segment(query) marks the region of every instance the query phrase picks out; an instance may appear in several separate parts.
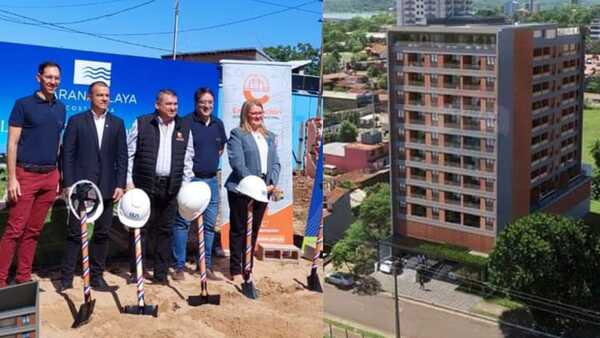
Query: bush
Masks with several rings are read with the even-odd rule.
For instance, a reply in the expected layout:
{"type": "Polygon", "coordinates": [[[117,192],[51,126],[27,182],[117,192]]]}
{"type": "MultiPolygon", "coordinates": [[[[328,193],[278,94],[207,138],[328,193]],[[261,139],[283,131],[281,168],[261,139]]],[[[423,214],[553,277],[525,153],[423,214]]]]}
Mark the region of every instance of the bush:
{"type": "Polygon", "coordinates": [[[417,250],[430,257],[440,259],[444,259],[471,267],[480,270],[487,268],[488,259],[484,257],[469,254],[468,249],[462,247],[446,244],[435,244],[426,243],[418,245],[417,250]]]}

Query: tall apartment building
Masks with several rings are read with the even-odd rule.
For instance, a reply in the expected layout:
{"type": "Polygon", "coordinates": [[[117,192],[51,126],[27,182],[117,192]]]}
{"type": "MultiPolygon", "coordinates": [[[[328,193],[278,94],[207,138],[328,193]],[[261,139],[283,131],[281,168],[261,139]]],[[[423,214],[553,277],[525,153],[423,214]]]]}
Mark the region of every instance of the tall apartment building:
{"type": "Polygon", "coordinates": [[[591,22],[588,26],[589,31],[589,35],[592,40],[600,40],[600,18],[593,18],[591,22]]]}
{"type": "Polygon", "coordinates": [[[394,234],[459,245],[486,252],[493,248],[496,238],[509,222],[536,211],[563,213],[580,217],[589,211],[590,179],[581,170],[584,49],[583,38],[577,28],[560,29],[555,24],[529,24],[525,25],[416,26],[398,27],[388,33],[390,128],[390,141],[393,229],[394,234]]]}
{"type": "Polygon", "coordinates": [[[397,0],[397,4],[396,8],[397,14],[397,26],[412,25],[423,25],[427,24],[427,18],[445,18],[459,16],[464,16],[472,14],[472,10],[473,0],[397,0]]]}

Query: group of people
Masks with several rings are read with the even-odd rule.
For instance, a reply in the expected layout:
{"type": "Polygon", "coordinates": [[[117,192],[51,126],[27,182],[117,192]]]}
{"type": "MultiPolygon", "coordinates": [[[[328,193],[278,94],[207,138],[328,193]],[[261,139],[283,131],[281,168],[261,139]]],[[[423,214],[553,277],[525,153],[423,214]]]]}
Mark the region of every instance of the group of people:
{"type": "MultiPolygon", "coordinates": [[[[16,283],[29,282],[38,238],[42,230],[47,212],[61,190],[67,195],[71,185],[81,179],[91,180],[100,189],[105,207],[101,216],[96,220],[90,247],[90,285],[99,292],[111,289],[103,276],[108,248],[113,206],[129,189],[138,188],[147,193],[151,202],[150,218],[142,230],[142,250],[144,257],[147,251],[153,255],[153,282],[166,285],[169,266],[173,267],[172,280],[184,280],[187,240],[190,223],[178,215],[176,196],[182,185],[192,181],[205,181],[211,189],[210,203],[203,215],[207,273],[209,279],[219,279],[212,269],[212,251],[218,207],[218,180],[219,160],[226,145],[232,172],[225,183],[230,211],[230,252],[229,279],[241,282],[248,198],[235,189],[242,178],[253,175],[263,179],[270,194],[278,183],[280,167],[274,134],[265,128],[263,104],[254,100],[245,101],[241,109],[239,127],[232,130],[228,140],[222,121],[213,114],[215,97],[209,88],[200,88],[194,93],[195,111],[184,117],[178,116],[178,96],[172,89],[161,89],[156,96],[155,111],[137,118],[127,134],[122,119],[109,112],[110,89],[105,82],[94,82],[88,88],[89,110],[70,117],[65,129],[66,116],[65,105],[57,99],[55,94],[61,79],[61,67],[52,61],[39,64],[36,78],[40,85],[39,90],[29,96],[17,100],[9,118],[8,148],[7,157],[9,214],[4,233],[0,241],[0,288],[7,285],[9,269],[16,254],[17,262],[16,283]],[[154,243],[146,251],[147,242],[154,243]]],[[[61,291],[71,288],[81,246],[80,222],[71,214],[67,223],[67,238],[61,271],[61,291]]],[[[268,203],[255,202],[253,213],[253,248],[268,203]]],[[[130,238],[130,281],[135,281],[135,256],[130,238]]]]}

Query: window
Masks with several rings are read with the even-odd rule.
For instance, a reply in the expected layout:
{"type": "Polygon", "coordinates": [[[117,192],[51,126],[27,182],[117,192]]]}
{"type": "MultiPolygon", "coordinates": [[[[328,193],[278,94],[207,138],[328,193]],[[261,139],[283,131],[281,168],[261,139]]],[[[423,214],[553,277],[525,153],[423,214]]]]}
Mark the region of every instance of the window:
{"type": "Polygon", "coordinates": [[[545,32],[545,37],[548,39],[552,39],[556,38],[556,33],[557,33],[556,29],[546,29],[545,32]]]}
{"type": "Polygon", "coordinates": [[[399,61],[403,61],[403,55],[405,54],[398,52],[400,53],[396,53],[396,60],[399,61]]]}
{"type": "MultiPolygon", "coordinates": [[[[432,113],[431,115],[431,119],[432,125],[438,125],[439,119],[439,117],[437,113],[432,113]]],[[[432,137],[433,139],[433,135],[432,133],[432,137]]],[[[436,137],[437,139],[437,135],[436,133],[436,137]]]]}
{"type": "Polygon", "coordinates": [[[439,191],[435,190],[432,190],[431,194],[432,198],[432,201],[439,201],[439,191]]]}
{"type": "Polygon", "coordinates": [[[542,31],[540,30],[536,30],[535,32],[534,30],[533,37],[536,38],[541,38],[542,36],[542,31]]]}
{"type": "MultiPolygon", "coordinates": [[[[439,141],[439,134],[434,132],[432,133],[431,134],[431,141],[432,145],[438,145],[439,141]]],[[[437,120],[435,124],[436,126],[437,124],[437,120]]],[[[437,152],[436,154],[436,159],[437,157],[437,152]]],[[[433,122],[432,123],[433,125],[433,122]]]]}
{"type": "Polygon", "coordinates": [[[491,65],[489,66],[495,65],[496,59],[496,57],[490,56],[489,56],[485,59],[487,59],[487,65],[491,65]]]}
{"type": "Polygon", "coordinates": [[[432,208],[432,218],[436,220],[439,219],[439,208],[432,208]]]}
{"type": "MultiPolygon", "coordinates": [[[[431,57],[431,63],[437,64],[438,60],[438,58],[437,54],[432,54],[431,57]]],[[[437,79],[437,75],[435,75],[436,77],[437,79]]]]}
{"type": "MultiPolygon", "coordinates": [[[[432,152],[431,155],[431,161],[433,164],[437,164],[439,161],[439,156],[437,152],[432,152]]],[[[437,182],[437,177],[436,180],[437,182]]]]}
{"type": "Polygon", "coordinates": [[[495,128],[496,124],[496,123],[495,119],[486,119],[485,121],[487,129],[492,130],[495,128]]]}

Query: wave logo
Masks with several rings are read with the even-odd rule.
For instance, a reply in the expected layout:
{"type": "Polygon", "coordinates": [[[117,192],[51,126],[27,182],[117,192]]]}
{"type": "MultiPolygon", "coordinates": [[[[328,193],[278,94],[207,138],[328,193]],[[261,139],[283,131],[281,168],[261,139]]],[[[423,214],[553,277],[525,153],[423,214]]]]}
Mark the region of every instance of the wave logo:
{"type": "Polygon", "coordinates": [[[104,81],[109,87],[111,80],[111,70],[112,64],[109,62],[102,62],[82,60],[75,60],[74,69],[74,76],[73,83],[80,85],[89,85],[97,81],[104,81]]]}

